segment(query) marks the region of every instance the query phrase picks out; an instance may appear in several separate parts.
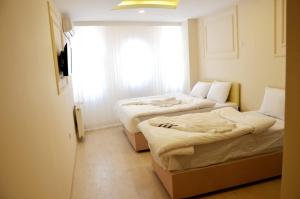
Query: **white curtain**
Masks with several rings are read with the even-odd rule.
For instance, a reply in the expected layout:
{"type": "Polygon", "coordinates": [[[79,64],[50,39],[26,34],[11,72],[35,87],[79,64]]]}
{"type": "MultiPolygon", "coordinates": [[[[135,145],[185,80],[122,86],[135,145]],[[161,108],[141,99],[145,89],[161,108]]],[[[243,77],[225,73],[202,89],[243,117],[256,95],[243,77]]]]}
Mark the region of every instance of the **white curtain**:
{"type": "Polygon", "coordinates": [[[72,65],[73,69],[72,74],[75,102],[82,104],[86,129],[93,129],[100,128],[104,126],[118,123],[118,119],[115,114],[115,102],[120,99],[144,96],[156,95],[173,92],[182,92],[186,90],[188,86],[188,68],[186,65],[183,47],[182,26],[80,26],[75,29],[76,33],[72,40],[72,65]]]}

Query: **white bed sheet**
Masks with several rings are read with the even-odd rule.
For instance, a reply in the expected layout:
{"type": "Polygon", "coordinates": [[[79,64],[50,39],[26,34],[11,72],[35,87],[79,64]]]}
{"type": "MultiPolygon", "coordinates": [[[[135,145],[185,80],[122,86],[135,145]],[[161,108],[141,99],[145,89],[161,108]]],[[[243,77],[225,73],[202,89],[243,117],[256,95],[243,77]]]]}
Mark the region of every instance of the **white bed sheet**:
{"type": "MultiPolygon", "coordinates": [[[[214,143],[195,146],[193,155],[184,155],[170,156],[168,161],[162,163],[153,153],[152,155],[156,162],[164,168],[171,171],[188,169],[192,168],[203,167],[227,161],[250,156],[282,150],[282,146],[284,129],[284,121],[277,119],[275,124],[265,132],[257,134],[248,134],[240,137],[222,141],[214,143]]],[[[250,114],[257,114],[257,112],[247,112],[250,114]]]]}
{"type": "MultiPolygon", "coordinates": [[[[238,109],[238,105],[237,104],[232,102],[220,103],[216,103],[213,101],[216,104],[212,107],[208,108],[198,108],[190,110],[183,111],[179,111],[168,113],[156,114],[152,114],[145,116],[140,116],[135,118],[133,123],[129,121],[131,121],[131,120],[127,114],[124,111],[120,105],[119,104],[117,108],[120,110],[117,110],[119,117],[124,127],[125,126],[129,132],[130,133],[136,133],[140,132],[140,131],[137,126],[140,122],[159,116],[174,116],[192,113],[208,112],[219,108],[230,107],[234,107],[232,108],[238,109]]],[[[192,96],[186,95],[186,97],[193,98],[192,96]]],[[[144,98],[147,99],[147,97],[144,98]]],[[[179,94],[182,95],[184,94],[179,94]]],[[[212,100],[207,100],[210,101],[212,100]]]]}

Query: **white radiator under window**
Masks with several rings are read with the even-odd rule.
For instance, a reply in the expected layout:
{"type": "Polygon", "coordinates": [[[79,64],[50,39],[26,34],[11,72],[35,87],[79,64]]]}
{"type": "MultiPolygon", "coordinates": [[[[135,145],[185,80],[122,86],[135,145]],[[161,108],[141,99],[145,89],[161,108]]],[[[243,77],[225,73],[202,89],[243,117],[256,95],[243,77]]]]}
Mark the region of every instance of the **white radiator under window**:
{"type": "Polygon", "coordinates": [[[82,114],[82,110],[80,106],[79,105],[75,105],[74,109],[75,125],[77,135],[78,139],[80,139],[84,138],[85,133],[84,130],[84,124],[82,114]]]}

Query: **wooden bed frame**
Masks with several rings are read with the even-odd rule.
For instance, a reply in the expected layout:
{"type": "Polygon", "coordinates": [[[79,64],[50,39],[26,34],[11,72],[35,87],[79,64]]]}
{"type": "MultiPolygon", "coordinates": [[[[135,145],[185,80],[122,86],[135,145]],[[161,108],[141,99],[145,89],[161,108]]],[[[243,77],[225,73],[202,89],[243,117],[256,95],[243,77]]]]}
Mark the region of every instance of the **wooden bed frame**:
{"type": "Polygon", "coordinates": [[[148,142],[147,141],[143,134],[141,132],[135,133],[130,133],[123,125],[125,135],[126,135],[130,143],[136,152],[140,152],[142,151],[149,150],[148,142]]]}
{"type": "MultiPolygon", "coordinates": [[[[149,149],[147,141],[144,136],[141,132],[133,133],[129,132],[123,125],[124,131],[124,132],[127,136],[129,141],[133,147],[136,152],[144,151],[149,149]]],[[[236,103],[239,107],[240,105],[240,84],[238,83],[232,83],[231,89],[229,94],[227,102],[231,102],[236,103]]]]}
{"type": "Polygon", "coordinates": [[[161,181],[167,191],[173,199],[184,198],[198,195],[240,185],[265,179],[281,175],[282,165],[282,151],[278,152],[274,152],[231,161],[205,167],[172,172],[163,169],[156,161],[152,159],[152,165],[155,172],[161,181]]]}

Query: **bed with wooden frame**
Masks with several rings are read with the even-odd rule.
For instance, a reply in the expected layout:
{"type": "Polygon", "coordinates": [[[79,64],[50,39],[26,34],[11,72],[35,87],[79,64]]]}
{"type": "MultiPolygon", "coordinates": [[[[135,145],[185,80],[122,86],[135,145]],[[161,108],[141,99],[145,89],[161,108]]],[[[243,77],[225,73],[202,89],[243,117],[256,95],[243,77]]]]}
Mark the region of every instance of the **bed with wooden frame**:
{"type": "MultiPolygon", "coordinates": [[[[141,132],[131,132],[123,125],[124,132],[128,139],[130,143],[136,152],[144,151],[149,149],[147,141],[144,136],[141,132]]],[[[240,84],[238,83],[232,83],[232,84],[228,98],[227,102],[236,104],[239,108],[240,104],[240,84]]],[[[203,109],[193,110],[193,112],[207,112],[212,110],[216,108],[213,107],[211,108],[207,108],[203,109]]],[[[183,111],[185,112],[178,112],[176,113],[177,115],[186,114],[187,112],[183,111]]],[[[158,116],[160,115],[155,115],[158,116]]]]}
{"type": "MultiPolygon", "coordinates": [[[[262,113],[254,111],[241,113],[244,115],[264,115],[264,117],[270,117],[276,120],[271,127],[258,134],[251,133],[232,138],[210,143],[206,143],[194,145],[192,154],[177,151],[168,155],[164,155],[160,156],[157,151],[159,145],[155,144],[158,140],[158,135],[163,135],[176,133],[176,129],[168,129],[163,130],[158,127],[152,126],[146,121],[139,124],[139,128],[144,132],[147,138],[151,140],[151,146],[154,147],[151,151],[153,169],[172,198],[185,198],[224,189],[257,181],[274,177],[281,175],[282,149],[282,143],[284,131],[284,120],[267,116],[262,113]]],[[[205,141],[208,138],[204,136],[205,141]]],[[[162,144],[167,142],[163,140],[162,144]]],[[[171,146],[172,142],[167,145],[171,146]]],[[[172,140],[176,143],[176,139],[172,140]]],[[[182,145],[186,147],[190,145],[182,145]]]]}

